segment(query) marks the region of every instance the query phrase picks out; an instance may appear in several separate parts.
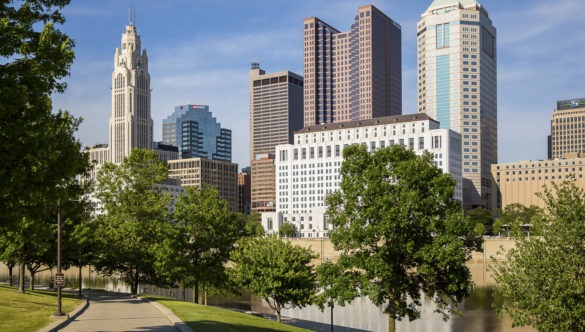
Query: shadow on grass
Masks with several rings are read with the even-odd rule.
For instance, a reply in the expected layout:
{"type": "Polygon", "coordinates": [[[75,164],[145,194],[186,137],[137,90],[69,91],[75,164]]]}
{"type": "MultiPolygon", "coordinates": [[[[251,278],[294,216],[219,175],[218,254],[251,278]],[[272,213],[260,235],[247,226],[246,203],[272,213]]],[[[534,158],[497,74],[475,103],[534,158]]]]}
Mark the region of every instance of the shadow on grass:
{"type": "Polygon", "coordinates": [[[230,323],[226,323],[214,321],[200,320],[202,321],[187,321],[183,322],[186,324],[195,332],[203,331],[208,332],[280,332],[285,329],[277,329],[262,327],[252,326],[240,324],[230,323]]]}

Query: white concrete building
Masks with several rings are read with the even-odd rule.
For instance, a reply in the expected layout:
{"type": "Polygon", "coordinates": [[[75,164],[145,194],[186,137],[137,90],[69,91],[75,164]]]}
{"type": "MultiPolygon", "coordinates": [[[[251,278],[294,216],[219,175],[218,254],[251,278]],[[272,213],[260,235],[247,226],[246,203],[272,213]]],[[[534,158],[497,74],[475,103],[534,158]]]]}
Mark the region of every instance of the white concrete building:
{"type": "Polygon", "coordinates": [[[330,228],[325,219],[325,199],[326,195],[339,189],[341,180],[340,169],[343,158],[342,150],[352,144],[365,144],[370,151],[396,144],[406,145],[418,154],[428,151],[433,154],[437,166],[454,177],[457,183],[455,190],[455,198],[462,201],[461,135],[451,130],[438,128],[440,124],[425,114],[412,114],[306,127],[294,133],[294,145],[288,144],[277,146],[275,159],[277,203],[275,212],[262,214],[262,224],[267,233],[277,233],[283,222],[289,222],[296,226],[301,237],[325,237],[330,228]]]}

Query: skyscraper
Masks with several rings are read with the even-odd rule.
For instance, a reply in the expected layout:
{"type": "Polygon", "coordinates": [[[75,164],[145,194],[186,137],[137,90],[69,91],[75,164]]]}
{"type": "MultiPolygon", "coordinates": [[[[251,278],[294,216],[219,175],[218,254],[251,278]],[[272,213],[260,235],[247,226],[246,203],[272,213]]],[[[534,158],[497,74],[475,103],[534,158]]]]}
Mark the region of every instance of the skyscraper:
{"type": "Polygon", "coordinates": [[[309,126],[327,123],[341,122],[402,114],[401,41],[401,26],[372,5],[360,6],[350,30],[346,32],[341,32],[316,17],[306,18],[304,24],[304,126],[309,126]]]}
{"type": "Polygon", "coordinates": [[[209,106],[205,105],[183,105],[175,107],[175,111],[163,121],[163,143],[179,147],[180,158],[184,159],[201,157],[216,160],[231,161],[231,130],[223,128],[209,110],[209,106]]]}
{"type": "Polygon", "coordinates": [[[577,98],[575,99],[557,101],[557,108],[553,112],[551,121],[550,152],[549,159],[566,158],[568,154],[585,154],[585,98],[577,98]]]}
{"type": "Polygon", "coordinates": [[[303,127],[303,77],[289,71],[283,71],[267,74],[256,61],[252,66],[250,72],[250,148],[251,172],[251,196],[252,212],[274,211],[275,207],[276,194],[274,181],[275,173],[273,160],[275,147],[280,144],[292,143],[293,132],[303,127]]]}
{"type": "Polygon", "coordinates": [[[441,128],[450,128],[462,135],[463,175],[464,181],[463,192],[464,208],[469,209],[479,207],[491,209],[491,201],[496,189],[492,180],[491,165],[497,163],[497,62],[496,31],[486,9],[474,0],[435,0],[422,15],[417,27],[418,61],[418,110],[439,121],[441,128]]]}
{"type": "Polygon", "coordinates": [[[131,19],[122,36],[121,47],[116,49],[114,60],[114,70],[112,74],[112,113],[109,121],[110,131],[110,153],[111,162],[118,164],[135,148],[152,148],[153,134],[151,111],[150,76],[148,70],[148,59],[146,51],[141,49],[141,41],[135,25],[131,19]]]}

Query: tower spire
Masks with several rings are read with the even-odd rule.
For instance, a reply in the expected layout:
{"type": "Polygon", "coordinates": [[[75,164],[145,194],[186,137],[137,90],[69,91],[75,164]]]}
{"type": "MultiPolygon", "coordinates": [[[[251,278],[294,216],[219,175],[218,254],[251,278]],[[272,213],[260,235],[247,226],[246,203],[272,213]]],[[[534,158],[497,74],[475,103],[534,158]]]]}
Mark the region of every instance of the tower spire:
{"type": "Polygon", "coordinates": [[[129,11],[128,16],[129,25],[131,26],[135,25],[135,9],[133,7],[129,7],[129,11]]]}

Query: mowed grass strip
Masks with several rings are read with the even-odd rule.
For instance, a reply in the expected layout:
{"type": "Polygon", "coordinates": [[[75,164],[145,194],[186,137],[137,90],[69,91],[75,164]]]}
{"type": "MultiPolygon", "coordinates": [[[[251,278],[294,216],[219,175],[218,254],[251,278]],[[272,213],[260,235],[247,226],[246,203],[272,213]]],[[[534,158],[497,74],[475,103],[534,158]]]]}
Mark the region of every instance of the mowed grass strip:
{"type": "Polygon", "coordinates": [[[200,331],[211,332],[262,332],[285,331],[298,332],[307,330],[292,326],[234,311],[210,306],[206,306],[193,303],[180,301],[158,297],[147,297],[148,299],[157,301],[169,309],[192,329],[196,332],[200,331]]]}
{"type": "MultiPolygon", "coordinates": [[[[13,332],[20,331],[36,331],[53,322],[50,316],[56,312],[57,304],[57,297],[55,291],[33,291],[27,290],[25,294],[18,293],[18,288],[0,285],[0,331],[9,331],[13,332]]],[[[69,313],[81,303],[81,300],[76,298],[72,295],[64,293],[62,299],[62,312],[69,313]]]]}

